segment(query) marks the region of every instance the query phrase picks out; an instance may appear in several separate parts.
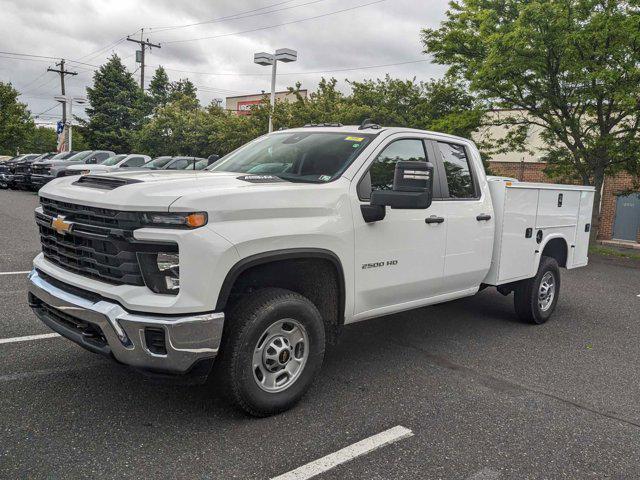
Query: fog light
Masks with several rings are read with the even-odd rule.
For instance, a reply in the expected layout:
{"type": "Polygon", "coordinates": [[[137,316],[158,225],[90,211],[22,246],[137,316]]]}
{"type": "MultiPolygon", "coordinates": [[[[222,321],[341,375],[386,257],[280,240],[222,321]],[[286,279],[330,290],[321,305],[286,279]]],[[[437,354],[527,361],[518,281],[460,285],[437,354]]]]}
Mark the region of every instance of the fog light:
{"type": "Polygon", "coordinates": [[[179,253],[168,253],[160,252],[158,253],[138,253],[138,259],[142,272],[145,283],[150,289],[156,293],[178,295],[180,287],[179,253]]]}

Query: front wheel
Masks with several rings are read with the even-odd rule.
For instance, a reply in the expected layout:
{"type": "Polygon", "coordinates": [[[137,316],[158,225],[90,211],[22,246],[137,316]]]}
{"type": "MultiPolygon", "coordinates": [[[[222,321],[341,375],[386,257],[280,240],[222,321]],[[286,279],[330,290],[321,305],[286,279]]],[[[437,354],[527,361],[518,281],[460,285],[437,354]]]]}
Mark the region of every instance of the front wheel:
{"type": "Polygon", "coordinates": [[[292,407],[308,390],[323,362],[325,347],[325,336],[324,323],[316,306],[306,298],[294,292],[277,288],[268,288],[246,295],[240,299],[226,321],[220,356],[216,361],[217,376],[233,404],[252,415],[262,417],[282,412],[292,407]]]}
{"type": "Polygon", "coordinates": [[[560,273],[558,265],[555,259],[546,256],[541,258],[537,274],[532,278],[519,282],[514,291],[514,305],[517,316],[523,321],[536,324],[543,324],[550,318],[556,306],[559,297],[560,289],[560,273]]]}

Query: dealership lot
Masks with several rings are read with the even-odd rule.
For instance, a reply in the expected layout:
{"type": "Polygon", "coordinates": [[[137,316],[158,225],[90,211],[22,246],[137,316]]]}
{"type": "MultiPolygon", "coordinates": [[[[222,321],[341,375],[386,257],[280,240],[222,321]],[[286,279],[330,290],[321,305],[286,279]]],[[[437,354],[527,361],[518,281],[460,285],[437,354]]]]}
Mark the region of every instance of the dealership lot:
{"type": "Polygon", "coordinates": [[[640,263],[592,257],[590,267],[563,273],[563,287],[557,313],[549,323],[536,327],[517,323],[512,312],[512,299],[489,289],[475,297],[347,327],[338,346],[331,350],[318,381],[298,407],[277,417],[255,420],[229,408],[214,388],[159,385],[122,366],[85,351],[64,339],[48,336],[20,342],[18,338],[52,333],[36,319],[26,304],[26,275],[40,247],[32,214],[38,200],[34,193],[0,190],[0,217],[4,220],[0,235],[0,404],[0,478],[142,477],[193,478],[272,478],[310,463],[399,426],[411,432],[383,445],[372,444],[367,453],[323,472],[318,478],[459,478],[463,479],[640,477],[640,382],[638,337],[640,333],[640,263]]]}

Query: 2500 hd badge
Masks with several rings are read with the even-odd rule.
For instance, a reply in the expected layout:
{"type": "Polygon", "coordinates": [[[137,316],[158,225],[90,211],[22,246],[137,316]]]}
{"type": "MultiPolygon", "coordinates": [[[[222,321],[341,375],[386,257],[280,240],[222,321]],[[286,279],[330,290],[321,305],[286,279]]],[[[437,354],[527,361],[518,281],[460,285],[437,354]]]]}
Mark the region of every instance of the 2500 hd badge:
{"type": "Polygon", "coordinates": [[[389,261],[384,261],[372,263],[367,263],[362,265],[362,269],[366,269],[377,268],[387,266],[394,266],[398,264],[398,260],[387,260],[389,261]]]}

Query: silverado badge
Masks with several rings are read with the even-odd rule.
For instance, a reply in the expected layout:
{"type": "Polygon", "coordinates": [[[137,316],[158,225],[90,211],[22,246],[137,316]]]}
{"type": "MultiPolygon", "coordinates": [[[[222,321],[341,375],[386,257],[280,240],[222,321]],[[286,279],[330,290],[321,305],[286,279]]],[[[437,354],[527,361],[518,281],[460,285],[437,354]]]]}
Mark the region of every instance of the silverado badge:
{"type": "Polygon", "coordinates": [[[72,230],[73,223],[66,221],[64,216],[58,215],[52,221],[51,226],[58,234],[63,235],[68,233],[72,230]]]}

